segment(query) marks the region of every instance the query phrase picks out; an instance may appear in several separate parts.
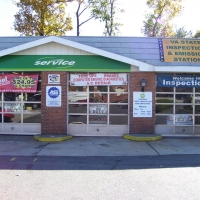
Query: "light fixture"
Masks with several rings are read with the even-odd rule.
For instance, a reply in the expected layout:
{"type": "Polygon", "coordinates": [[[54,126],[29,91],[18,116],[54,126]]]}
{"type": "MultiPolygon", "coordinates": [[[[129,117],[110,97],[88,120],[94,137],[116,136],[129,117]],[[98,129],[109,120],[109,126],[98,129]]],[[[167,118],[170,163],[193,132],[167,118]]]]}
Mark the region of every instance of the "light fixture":
{"type": "Polygon", "coordinates": [[[143,78],[140,83],[141,83],[141,91],[144,92],[144,88],[146,85],[147,81],[143,78]]]}

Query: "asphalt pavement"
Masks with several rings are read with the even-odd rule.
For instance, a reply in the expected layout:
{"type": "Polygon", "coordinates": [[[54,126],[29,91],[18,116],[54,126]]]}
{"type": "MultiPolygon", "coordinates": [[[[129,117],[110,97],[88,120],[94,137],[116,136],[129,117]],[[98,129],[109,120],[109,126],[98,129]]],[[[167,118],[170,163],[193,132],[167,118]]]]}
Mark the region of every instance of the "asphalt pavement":
{"type": "Polygon", "coordinates": [[[27,196],[31,200],[58,199],[65,200],[66,198],[70,200],[75,199],[99,200],[103,199],[108,200],[118,199],[129,200],[135,199],[152,200],[156,199],[171,200],[188,199],[199,200],[200,181],[199,177],[200,173],[200,138],[164,138],[160,140],[148,142],[138,142],[120,137],[73,137],[72,139],[59,142],[41,142],[37,140],[32,136],[0,135],[0,199],[5,200],[11,200],[15,199],[26,200],[27,196]]]}
{"type": "Polygon", "coordinates": [[[147,142],[139,142],[125,139],[121,137],[73,137],[72,139],[59,142],[42,142],[35,140],[33,136],[27,136],[5,135],[0,135],[0,156],[74,156],[84,157],[91,156],[145,156],[184,155],[193,155],[200,154],[200,138],[164,138],[160,140],[147,142]]]}

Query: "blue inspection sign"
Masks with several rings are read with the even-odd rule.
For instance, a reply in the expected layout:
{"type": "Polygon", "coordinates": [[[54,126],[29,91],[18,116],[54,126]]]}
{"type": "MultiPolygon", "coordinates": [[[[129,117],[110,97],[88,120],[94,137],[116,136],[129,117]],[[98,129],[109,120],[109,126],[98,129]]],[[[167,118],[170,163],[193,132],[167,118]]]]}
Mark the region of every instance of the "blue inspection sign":
{"type": "Polygon", "coordinates": [[[192,87],[200,87],[200,76],[187,76],[181,75],[177,76],[171,75],[158,75],[157,78],[157,87],[175,87],[179,88],[192,87]]]}

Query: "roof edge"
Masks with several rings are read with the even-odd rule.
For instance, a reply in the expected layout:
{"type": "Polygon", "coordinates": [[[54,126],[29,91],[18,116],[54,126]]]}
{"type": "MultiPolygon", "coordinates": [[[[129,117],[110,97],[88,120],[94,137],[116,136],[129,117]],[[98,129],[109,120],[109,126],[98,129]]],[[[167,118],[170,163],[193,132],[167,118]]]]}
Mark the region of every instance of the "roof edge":
{"type": "Polygon", "coordinates": [[[7,49],[0,51],[0,57],[4,56],[21,51],[31,48],[41,45],[46,44],[51,42],[55,42],[60,44],[69,46],[75,48],[85,51],[95,54],[105,57],[122,62],[138,67],[140,71],[142,71],[147,68],[148,70],[153,69],[153,65],[133,59],[129,58],[116,54],[109,52],[96,48],[92,47],[62,38],[57,36],[50,36],[43,38],[30,42],[23,44],[7,49]]]}

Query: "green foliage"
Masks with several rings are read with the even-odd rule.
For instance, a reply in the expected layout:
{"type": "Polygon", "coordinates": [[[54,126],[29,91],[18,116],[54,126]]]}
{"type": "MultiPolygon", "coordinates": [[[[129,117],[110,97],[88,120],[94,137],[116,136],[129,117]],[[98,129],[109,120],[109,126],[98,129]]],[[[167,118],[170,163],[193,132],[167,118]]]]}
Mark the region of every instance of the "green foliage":
{"type": "Polygon", "coordinates": [[[61,36],[59,35],[64,35],[66,31],[71,30],[72,30],[71,18],[67,17],[65,17],[65,11],[66,3],[55,3],[55,0],[21,0],[20,2],[16,3],[16,4],[19,9],[15,16],[15,20],[14,25],[15,30],[21,33],[21,35],[30,36],[41,36],[56,35],[61,36]]]}
{"type": "Polygon", "coordinates": [[[200,38],[200,30],[198,30],[194,36],[194,38],[200,38]]]}
{"type": "Polygon", "coordinates": [[[177,38],[191,38],[192,37],[192,33],[190,30],[189,32],[184,29],[184,27],[180,27],[182,28],[177,29],[175,34],[174,37],[177,38]]]}
{"type": "MultiPolygon", "coordinates": [[[[173,107],[173,105],[168,105],[164,104],[166,105],[156,105],[156,113],[161,113],[162,111],[171,107],[173,107]]],[[[173,100],[165,99],[159,99],[155,101],[158,103],[173,103],[173,100]]]]}
{"type": "Polygon", "coordinates": [[[142,22],[145,24],[143,26],[142,33],[147,36],[152,37],[172,37],[176,34],[173,30],[173,26],[171,24],[170,26],[170,21],[181,13],[182,7],[180,4],[183,0],[147,0],[147,3],[148,7],[153,11],[150,13],[145,15],[146,20],[142,22]]]}
{"type": "Polygon", "coordinates": [[[173,103],[173,100],[165,99],[159,99],[155,101],[158,103],[173,103]]]}
{"type": "Polygon", "coordinates": [[[92,10],[92,14],[95,18],[100,20],[100,22],[104,22],[105,24],[104,36],[114,36],[119,34],[120,32],[120,27],[124,24],[122,24],[116,21],[119,19],[115,16],[119,13],[125,12],[123,11],[125,10],[118,8],[117,8],[117,0],[95,0],[95,2],[93,5],[92,10]]]}
{"type": "Polygon", "coordinates": [[[198,112],[200,112],[200,106],[198,105],[195,106],[195,111],[198,112]]]}

